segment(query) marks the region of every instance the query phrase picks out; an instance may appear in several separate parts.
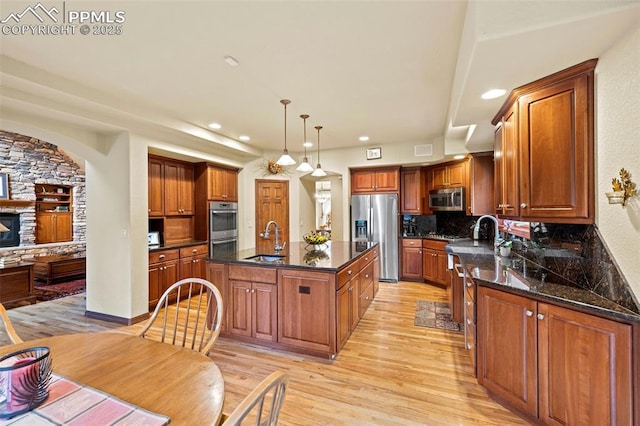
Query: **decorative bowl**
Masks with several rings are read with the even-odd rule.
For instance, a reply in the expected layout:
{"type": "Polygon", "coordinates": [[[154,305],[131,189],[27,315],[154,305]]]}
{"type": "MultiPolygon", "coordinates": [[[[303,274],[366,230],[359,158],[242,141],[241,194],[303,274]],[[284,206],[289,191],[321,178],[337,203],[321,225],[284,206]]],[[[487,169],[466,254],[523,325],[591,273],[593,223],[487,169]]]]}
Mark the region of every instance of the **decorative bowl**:
{"type": "Polygon", "coordinates": [[[317,233],[311,233],[309,234],[302,235],[304,240],[307,244],[316,245],[321,245],[327,242],[328,240],[327,236],[317,233]]]}
{"type": "Polygon", "coordinates": [[[44,401],[49,395],[48,387],[51,379],[52,369],[52,360],[49,347],[33,347],[14,352],[0,357],[0,418],[10,418],[34,409],[44,401]]]}

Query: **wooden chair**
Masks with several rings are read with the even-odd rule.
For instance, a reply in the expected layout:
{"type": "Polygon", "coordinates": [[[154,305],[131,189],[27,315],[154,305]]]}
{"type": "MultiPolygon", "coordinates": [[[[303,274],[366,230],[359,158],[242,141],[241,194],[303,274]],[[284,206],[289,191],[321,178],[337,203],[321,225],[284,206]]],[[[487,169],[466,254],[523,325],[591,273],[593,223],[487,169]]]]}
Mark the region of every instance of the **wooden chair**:
{"type": "Polygon", "coordinates": [[[270,425],[277,425],[280,410],[283,403],[288,382],[288,375],[282,371],[276,371],[263,380],[254,390],[250,392],[228,417],[223,418],[222,426],[234,426],[241,425],[245,419],[255,419],[255,425],[263,426],[270,425]]]}
{"type": "Polygon", "coordinates": [[[0,304],[0,316],[4,325],[5,330],[10,340],[13,344],[22,343],[23,341],[18,335],[15,330],[13,326],[6,310],[2,304],[0,304]]]}
{"type": "Polygon", "coordinates": [[[207,355],[220,333],[223,314],[223,302],[221,293],[211,282],[198,278],[188,278],[179,281],[170,286],[162,295],[152,315],[142,329],[138,332],[138,336],[146,337],[184,347],[188,347],[207,355]]]}

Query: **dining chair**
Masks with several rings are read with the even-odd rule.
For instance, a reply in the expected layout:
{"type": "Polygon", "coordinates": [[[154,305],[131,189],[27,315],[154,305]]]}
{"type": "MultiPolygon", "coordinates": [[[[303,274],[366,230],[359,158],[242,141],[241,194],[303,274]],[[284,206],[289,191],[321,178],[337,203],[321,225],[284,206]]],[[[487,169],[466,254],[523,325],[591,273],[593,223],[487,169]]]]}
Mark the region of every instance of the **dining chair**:
{"type": "Polygon", "coordinates": [[[250,392],[236,408],[232,412],[229,416],[224,416],[221,425],[226,426],[234,426],[241,425],[244,420],[255,420],[255,425],[265,426],[277,425],[279,413],[283,403],[288,382],[288,375],[282,371],[275,371],[262,381],[254,390],[250,392]]]}
{"type": "Polygon", "coordinates": [[[191,348],[207,355],[220,333],[224,307],[221,293],[215,285],[206,280],[198,278],[186,278],[171,285],[161,296],[152,315],[142,329],[138,332],[138,336],[145,337],[179,346],[191,348]]]}
{"type": "Polygon", "coordinates": [[[0,316],[4,325],[5,330],[10,340],[13,344],[22,343],[23,341],[18,335],[15,330],[12,324],[9,315],[4,307],[0,302],[0,316]]]}

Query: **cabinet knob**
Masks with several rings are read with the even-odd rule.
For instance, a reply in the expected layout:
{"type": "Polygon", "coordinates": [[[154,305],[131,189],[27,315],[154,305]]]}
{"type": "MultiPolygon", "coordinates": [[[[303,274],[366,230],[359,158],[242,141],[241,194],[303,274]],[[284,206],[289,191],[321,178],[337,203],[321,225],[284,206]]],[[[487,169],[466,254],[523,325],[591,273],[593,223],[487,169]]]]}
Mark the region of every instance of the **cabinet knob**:
{"type": "Polygon", "coordinates": [[[469,281],[466,283],[467,288],[468,287],[472,287],[473,285],[473,283],[469,281]]]}
{"type": "Polygon", "coordinates": [[[349,287],[348,291],[353,291],[353,287],[349,287]]]}
{"type": "Polygon", "coordinates": [[[408,244],[412,245],[416,244],[412,241],[408,244]]]}
{"type": "Polygon", "coordinates": [[[529,310],[526,311],[526,316],[531,317],[533,314],[533,312],[529,310]]]}
{"type": "Polygon", "coordinates": [[[467,318],[467,324],[471,325],[471,318],[467,318]]]}
{"type": "Polygon", "coordinates": [[[148,209],[148,212],[151,212],[151,209],[148,209]]]}
{"type": "Polygon", "coordinates": [[[419,254],[422,254],[423,253],[422,250],[419,250],[419,254]]]}
{"type": "Polygon", "coordinates": [[[159,259],[161,259],[165,258],[165,255],[159,255],[159,259]]]}
{"type": "Polygon", "coordinates": [[[468,350],[472,349],[472,345],[471,344],[467,344],[466,347],[468,350]]]}
{"type": "Polygon", "coordinates": [[[248,289],[245,289],[245,292],[248,293],[250,292],[250,289],[246,288],[248,289]]]}
{"type": "Polygon", "coordinates": [[[369,296],[367,296],[366,295],[365,300],[369,300],[369,296]]]}
{"type": "Polygon", "coordinates": [[[369,278],[369,274],[365,274],[365,278],[369,278]]]}
{"type": "Polygon", "coordinates": [[[252,288],[251,293],[255,293],[255,289],[253,289],[252,288]]]}
{"type": "Polygon", "coordinates": [[[192,253],[196,253],[199,251],[197,249],[193,249],[192,252],[192,253]]]}
{"type": "Polygon", "coordinates": [[[537,314],[537,319],[540,320],[544,319],[544,315],[542,314],[537,314]]]}
{"type": "Polygon", "coordinates": [[[348,270],[347,273],[349,275],[353,274],[352,273],[352,270],[348,270]]]}
{"type": "Polygon", "coordinates": [[[464,303],[468,306],[471,306],[471,301],[467,301],[464,303]]]}
{"type": "Polygon", "coordinates": [[[522,203],[521,202],[520,207],[524,209],[525,208],[527,208],[527,204],[526,203],[522,203]]]}

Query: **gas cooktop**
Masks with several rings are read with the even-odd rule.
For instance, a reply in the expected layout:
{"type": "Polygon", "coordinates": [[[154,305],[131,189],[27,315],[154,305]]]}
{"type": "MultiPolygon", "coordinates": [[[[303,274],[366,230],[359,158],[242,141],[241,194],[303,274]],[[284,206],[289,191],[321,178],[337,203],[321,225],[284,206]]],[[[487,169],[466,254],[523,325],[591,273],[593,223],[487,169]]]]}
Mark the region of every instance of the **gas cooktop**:
{"type": "Polygon", "coordinates": [[[429,233],[425,234],[419,234],[415,237],[421,238],[425,238],[445,241],[452,242],[456,242],[467,241],[471,238],[444,234],[438,233],[429,233]]]}

